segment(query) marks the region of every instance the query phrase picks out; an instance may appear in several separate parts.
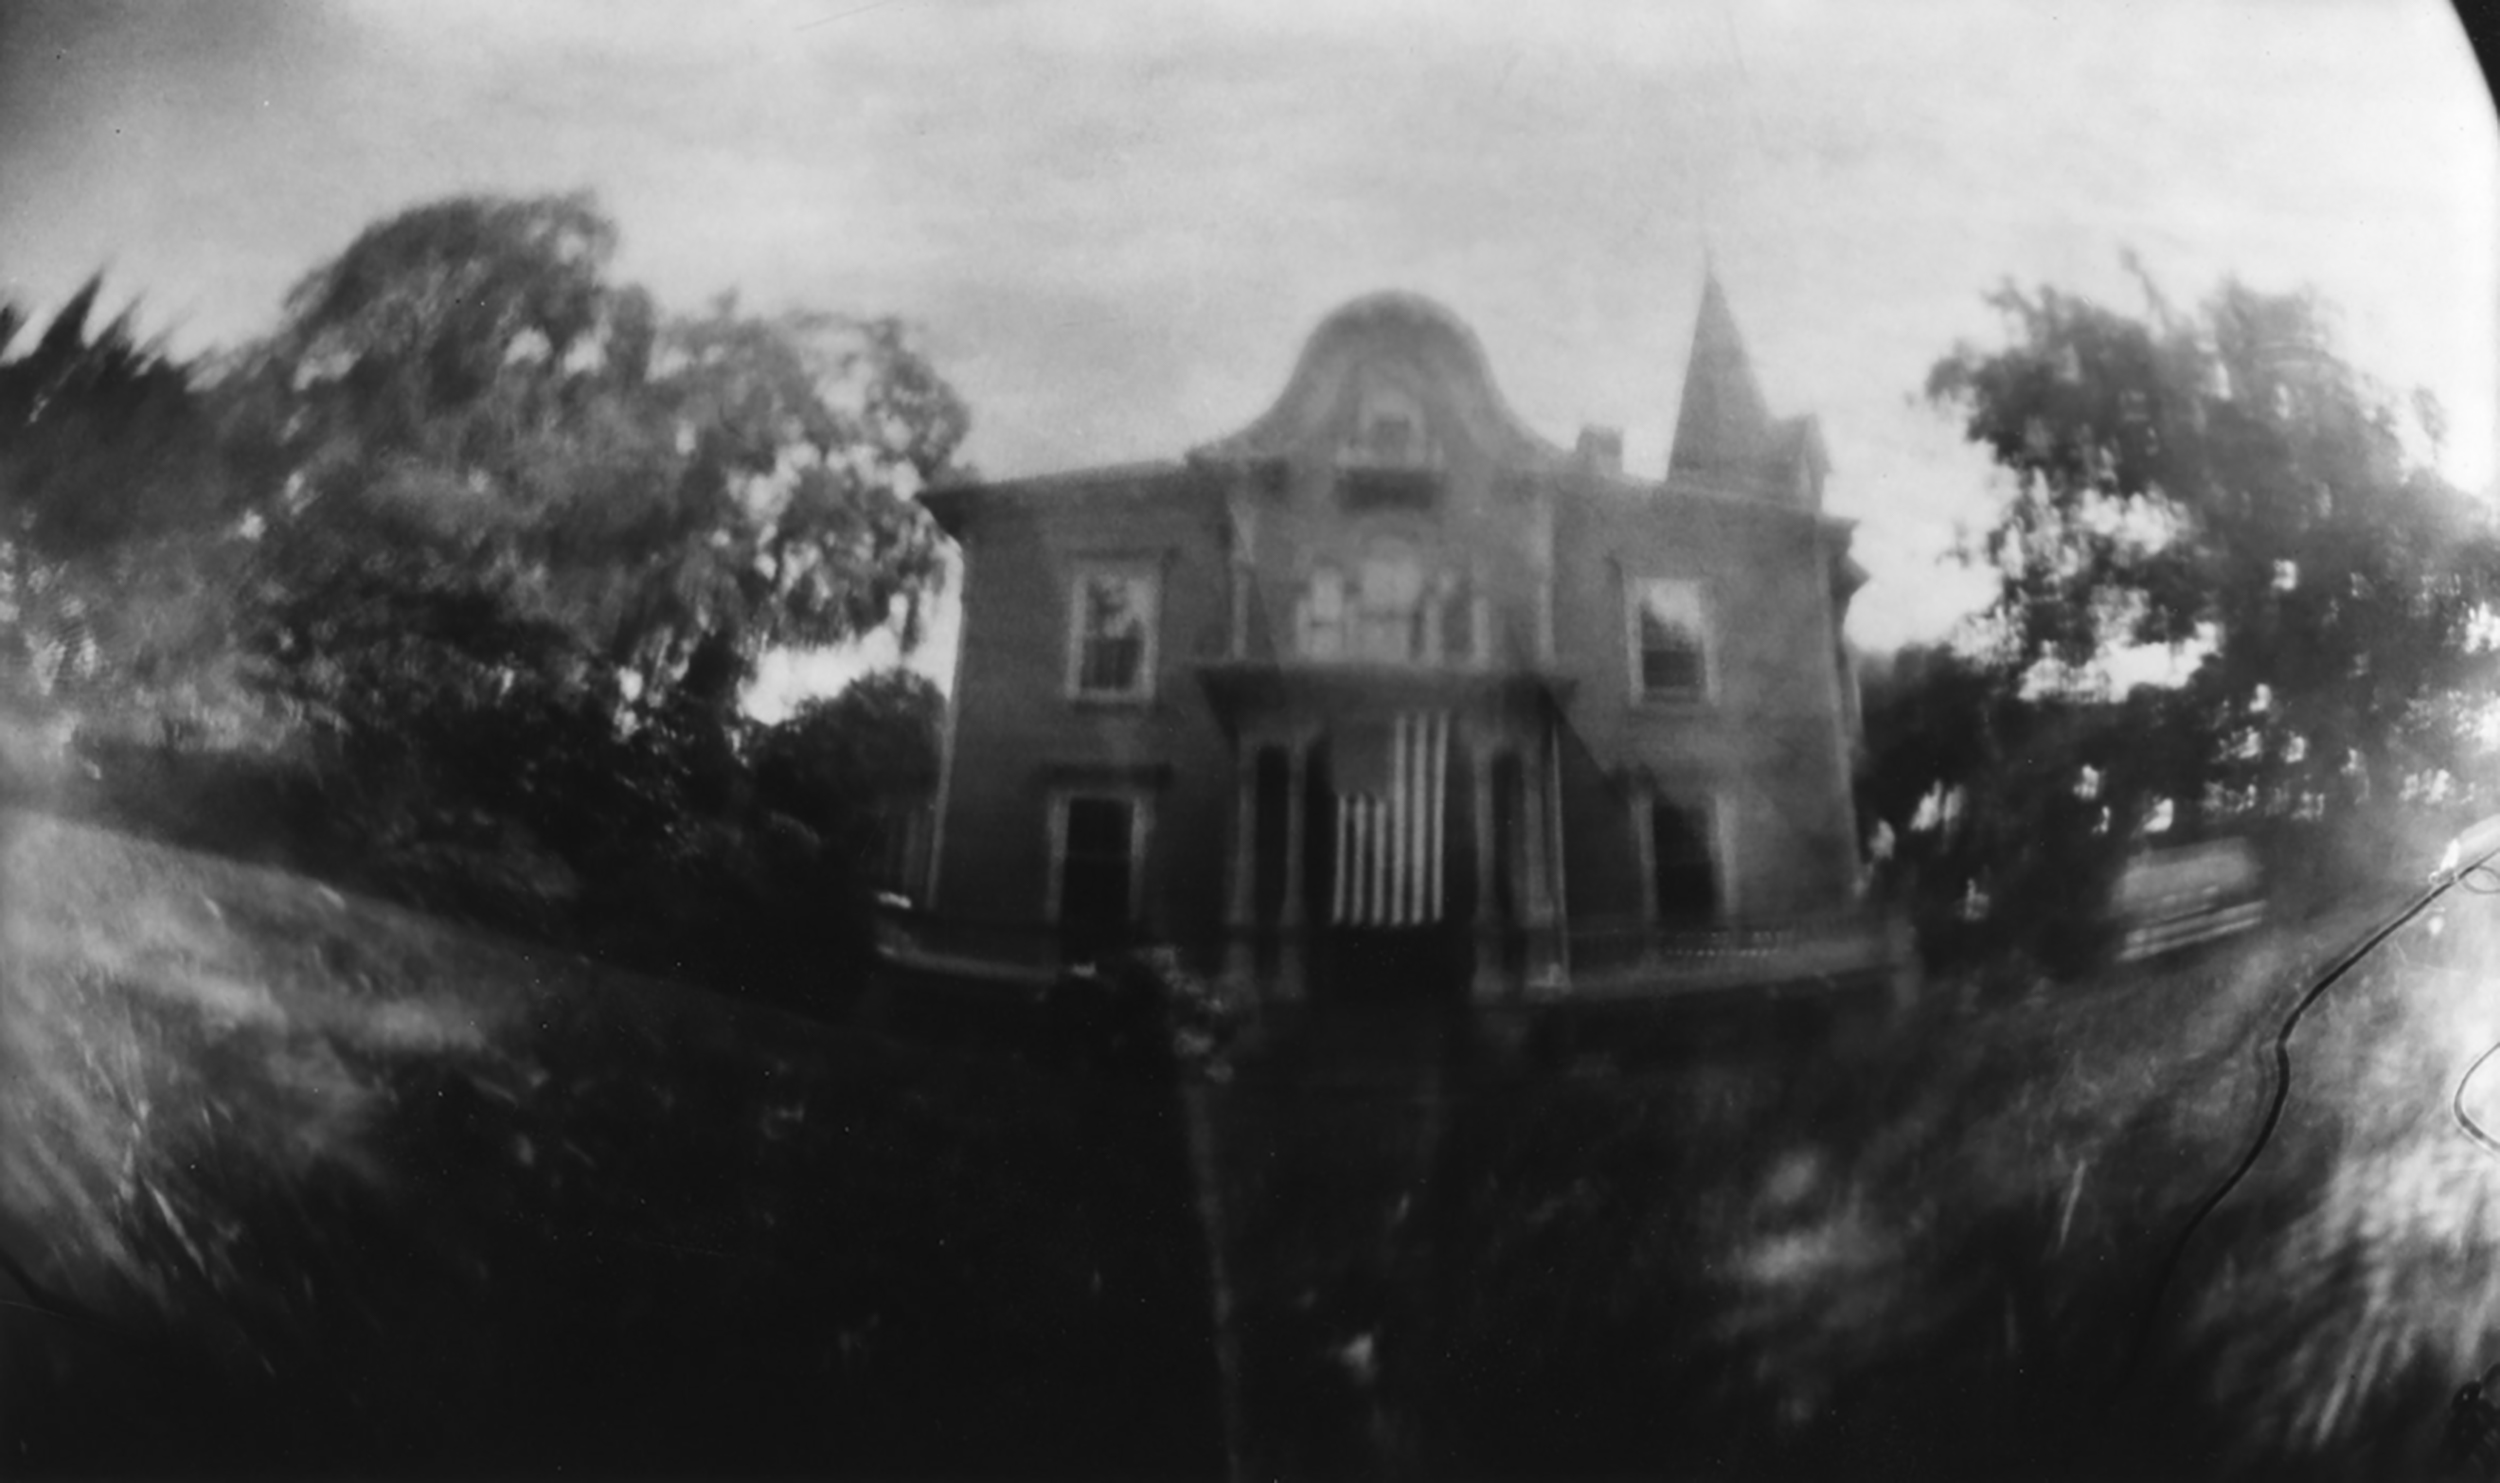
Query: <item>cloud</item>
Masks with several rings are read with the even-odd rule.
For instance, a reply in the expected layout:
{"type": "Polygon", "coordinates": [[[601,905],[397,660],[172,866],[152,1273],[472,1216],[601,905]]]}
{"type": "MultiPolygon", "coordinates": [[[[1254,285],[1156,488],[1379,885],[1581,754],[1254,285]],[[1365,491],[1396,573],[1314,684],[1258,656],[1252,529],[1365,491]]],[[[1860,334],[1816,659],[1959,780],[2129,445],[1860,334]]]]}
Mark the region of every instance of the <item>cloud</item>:
{"type": "Polygon", "coordinates": [[[2488,481],[2500,432],[2500,161],[2490,105],[2452,16],[2430,0],[2009,6],[1987,0],[1381,5],[785,0],[711,7],[609,0],[9,9],[0,47],[1,187],[0,256],[17,296],[55,300],[101,262],[198,345],[264,329],[286,284],[384,212],[448,191],[596,188],[625,230],[619,268],[683,307],[733,285],[751,302],[896,312],[915,320],[974,406],[973,461],[999,475],[1175,454],[1248,421],[1274,396],[1306,331],[1344,297],[1395,284],[1441,297],[1476,326],[1513,404],[1559,442],[1585,420],[1622,426],[1632,467],[1661,466],[1707,242],[1778,407],[1820,413],[1838,470],[1832,492],[1874,574],[1852,626],[1865,642],[1936,633],[1971,597],[1936,565],[1955,521],[1985,518],[1986,469],[1913,394],[1936,355],[1997,330],[1982,296],[2006,276],[2135,303],[2118,255],[2133,246],[2183,301],[2234,271],[2269,289],[2311,284],[2344,308],[2351,356],[2395,387],[2432,386],[2453,415],[2452,472],[2488,481]]]}

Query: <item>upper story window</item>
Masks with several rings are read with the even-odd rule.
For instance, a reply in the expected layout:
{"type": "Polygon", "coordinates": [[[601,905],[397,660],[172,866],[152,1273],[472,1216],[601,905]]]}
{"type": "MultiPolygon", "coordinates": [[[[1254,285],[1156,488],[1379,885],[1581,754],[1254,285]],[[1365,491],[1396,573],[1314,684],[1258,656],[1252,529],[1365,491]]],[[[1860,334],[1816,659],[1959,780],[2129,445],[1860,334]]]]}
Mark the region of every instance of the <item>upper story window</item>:
{"type": "Polygon", "coordinates": [[[1333,567],[1321,567],[1312,574],[1302,598],[1298,651],[1302,658],[1331,661],[1345,657],[1347,592],[1344,574],[1333,567]]]}
{"type": "Polygon", "coordinates": [[[1424,572],[1420,561],[1409,552],[1378,553],[1365,560],[1359,568],[1354,647],[1357,658],[1376,662],[1413,663],[1425,658],[1424,572]]]}
{"type": "Polygon", "coordinates": [[[1629,585],[1634,691],[1636,698],[1659,700],[1702,700],[1711,693],[1712,665],[1710,622],[1703,584],[1683,579],[1643,578],[1629,585]]]}
{"type": "Polygon", "coordinates": [[[1144,700],[1152,695],[1159,607],[1159,580],[1153,568],[1133,563],[1109,564],[1093,563],[1080,566],[1075,573],[1070,620],[1069,692],[1080,699],[1144,700]]]}
{"type": "Polygon", "coordinates": [[[1400,664],[1464,663],[1475,657],[1474,606],[1467,582],[1455,571],[1432,571],[1415,552],[1391,545],[1373,550],[1349,572],[1326,565],[1313,571],[1299,601],[1298,654],[1307,660],[1400,664]]]}

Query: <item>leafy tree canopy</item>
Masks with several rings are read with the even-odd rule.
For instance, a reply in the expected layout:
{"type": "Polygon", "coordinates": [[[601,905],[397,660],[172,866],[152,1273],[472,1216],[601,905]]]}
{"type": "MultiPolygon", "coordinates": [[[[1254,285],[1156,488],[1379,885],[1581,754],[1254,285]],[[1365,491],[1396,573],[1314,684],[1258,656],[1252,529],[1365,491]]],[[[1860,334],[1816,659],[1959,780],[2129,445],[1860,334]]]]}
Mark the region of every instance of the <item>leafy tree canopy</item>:
{"type": "Polygon", "coordinates": [[[840,834],[846,818],[878,805],[926,799],[936,788],[945,698],[926,677],[899,667],[862,675],[835,696],[804,701],[790,717],[765,732],[756,749],[757,782],[766,802],[826,835],[840,834]]]}
{"type": "Polygon", "coordinates": [[[933,529],[910,496],[945,469],[968,424],[964,407],[894,321],[744,313],[726,296],[700,315],[663,319],[649,293],[609,278],[617,231],[589,197],[462,198],[419,207],[373,226],[289,293],[281,329],[247,357],[231,411],[273,490],[274,647],[316,691],[337,688],[322,666],[341,655],[432,643],[485,669],[620,674],[649,707],[680,699],[725,713],[765,647],[838,643],[901,617],[908,638],[942,571],[933,529]]]}
{"type": "MultiPolygon", "coordinates": [[[[2012,500],[1970,553],[2001,576],[1990,617],[2004,663],[2037,685],[2133,644],[2179,645],[2203,655],[2175,715],[2202,735],[2187,811],[2321,814],[2456,776],[2471,712],[2492,697],[2492,648],[2482,637],[2500,589],[2500,553],[2489,511],[2407,456],[2407,422],[2390,398],[2337,355],[2327,310],[2309,295],[2267,295],[2230,282],[2193,312],[2175,311],[2147,281],[2145,314],[2133,317],[2052,289],[1997,293],[2008,342],[1991,350],[1964,345],[1935,365],[1926,389],[2013,478],[2012,500]]],[[[2428,398],[2416,398],[2412,425],[2434,445],[2444,431],[2428,398]]]]}
{"type": "Polygon", "coordinates": [[[2279,884],[2331,891],[2356,873],[2382,878],[2405,829],[2488,801],[2486,728],[2493,720],[2500,549],[2489,510],[2450,487],[2413,454],[2445,434],[2427,396],[2405,408],[2340,358],[2323,304],[2228,283],[2192,311],[2174,308],[2132,262],[2146,299],[2134,315],[2047,287],[1996,293],[2006,332],[1997,346],[1962,345],[1935,363],[1925,388],[2007,476],[1999,516],[1962,553],[1998,576],[1996,599],[1958,647],[1907,650],[1867,675],[1860,805],[1891,844],[1890,879],[1920,919],[1931,951],[2016,952],[2055,968],[2086,964],[2109,929],[2102,894],[2134,848],[2224,832],[2248,835],[2269,850],[2279,884]],[[2111,696],[2097,677],[2117,654],[2149,644],[2193,661],[2182,683],[2111,696]]]}
{"type": "Polygon", "coordinates": [[[211,417],[195,385],[194,369],[137,333],[135,305],[98,327],[91,325],[102,290],[101,276],[89,279],[27,345],[19,344],[32,322],[15,304],[0,304],[0,607],[11,636],[6,668],[24,667],[42,689],[66,677],[112,671],[144,677],[178,653],[196,650],[216,632],[204,599],[220,580],[221,534],[237,513],[211,417]]]}
{"type": "Polygon", "coordinates": [[[159,343],[138,340],[134,306],[91,334],[88,325],[102,288],[101,276],[89,279],[22,354],[10,353],[28,320],[15,305],[0,304],[0,512],[6,521],[4,538],[42,559],[60,560],[90,555],[112,543],[153,534],[199,513],[191,495],[191,461],[202,457],[208,427],[193,393],[189,368],[173,359],[159,343]]]}

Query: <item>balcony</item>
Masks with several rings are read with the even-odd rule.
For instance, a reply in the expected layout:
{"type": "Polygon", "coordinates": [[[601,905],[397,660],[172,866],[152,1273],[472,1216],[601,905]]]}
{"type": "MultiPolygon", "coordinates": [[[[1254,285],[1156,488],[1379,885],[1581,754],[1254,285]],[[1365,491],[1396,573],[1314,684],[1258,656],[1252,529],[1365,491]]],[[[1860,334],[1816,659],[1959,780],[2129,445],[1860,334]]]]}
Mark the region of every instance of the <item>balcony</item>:
{"type": "Polygon", "coordinates": [[[1508,665],[1498,668],[1476,664],[1435,666],[1343,660],[1311,661],[1290,658],[1280,661],[1218,659],[1200,662],[1195,669],[1218,715],[1229,719],[1243,714],[1293,709],[1316,715],[1387,712],[1420,706],[1521,710],[1568,701],[1575,679],[1549,667],[1508,665]]]}
{"type": "Polygon", "coordinates": [[[1396,510],[1429,512],[1440,503],[1444,478],[1438,469],[1393,463],[1342,463],[1337,472],[1337,494],[1342,507],[1352,514],[1396,510]]]}

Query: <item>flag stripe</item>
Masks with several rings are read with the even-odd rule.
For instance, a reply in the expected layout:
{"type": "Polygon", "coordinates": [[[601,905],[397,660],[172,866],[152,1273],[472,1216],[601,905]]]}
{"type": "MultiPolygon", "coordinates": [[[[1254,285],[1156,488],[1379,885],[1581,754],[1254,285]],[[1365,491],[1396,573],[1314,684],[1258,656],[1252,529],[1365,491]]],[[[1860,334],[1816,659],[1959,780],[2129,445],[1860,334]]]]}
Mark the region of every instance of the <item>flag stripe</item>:
{"type": "Polygon", "coordinates": [[[1429,809],[1425,788],[1428,770],[1427,749],[1433,718],[1427,714],[1415,717],[1411,729],[1412,757],[1409,795],[1411,816],[1408,822],[1409,851],[1416,866],[1408,886],[1409,913],[1415,921],[1425,920],[1423,889],[1425,872],[1422,867],[1426,856],[1426,834],[1429,809]]]}
{"type": "Polygon", "coordinates": [[[1340,796],[1332,799],[1334,831],[1333,852],[1331,921],[1340,923],[1345,920],[1347,908],[1347,872],[1348,842],[1345,800],[1340,796]]]}
{"type": "Polygon", "coordinates": [[[1401,925],[1405,922],[1407,859],[1403,825],[1408,777],[1409,749],[1408,745],[1409,717],[1403,714],[1394,718],[1391,793],[1384,823],[1389,827],[1388,893],[1385,916],[1391,925],[1401,925]]]}
{"type": "Polygon", "coordinates": [[[1447,778],[1452,719],[1446,712],[1438,717],[1437,736],[1434,749],[1432,812],[1432,912],[1437,921],[1445,911],[1444,874],[1447,849],[1446,829],[1448,804],[1447,778]]]}

